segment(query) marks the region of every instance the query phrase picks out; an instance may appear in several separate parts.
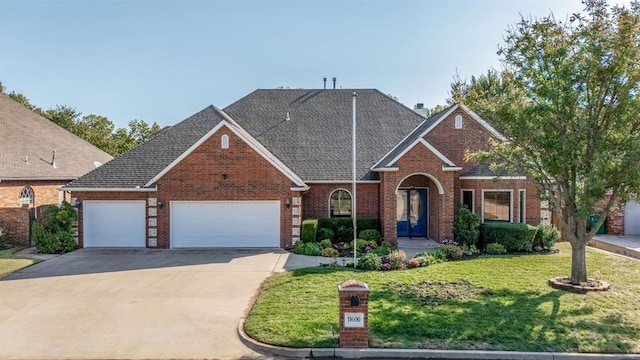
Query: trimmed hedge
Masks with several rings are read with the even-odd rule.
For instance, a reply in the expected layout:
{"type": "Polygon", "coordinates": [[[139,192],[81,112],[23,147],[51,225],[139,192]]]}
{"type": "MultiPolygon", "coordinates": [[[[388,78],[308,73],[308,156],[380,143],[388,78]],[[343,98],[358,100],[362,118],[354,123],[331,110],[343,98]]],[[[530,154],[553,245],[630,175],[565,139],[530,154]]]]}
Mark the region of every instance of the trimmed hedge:
{"type": "MultiPolygon", "coordinates": [[[[317,226],[320,230],[317,235],[325,236],[330,233],[321,229],[327,229],[332,231],[334,236],[332,240],[336,242],[348,242],[353,240],[353,220],[349,217],[343,217],[339,218],[319,218],[318,220],[317,226]]],[[[377,219],[373,218],[356,218],[356,224],[358,231],[369,230],[378,230],[379,224],[377,219]]],[[[318,240],[323,240],[320,238],[315,238],[318,240]]]]}
{"type": "Polygon", "coordinates": [[[305,243],[315,242],[317,234],[318,224],[318,220],[314,219],[309,219],[302,222],[302,226],[301,241],[305,243]]]}
{"type": "Polygon", "coordinates": [[[521,223],[488,222],[481,225],[481,229],[483,244],[482,248],[486,248],[486,244],[497,243],[501,244],[509,253],[516,252],[531,252],[536,231],[536,227],[521,223]]]}

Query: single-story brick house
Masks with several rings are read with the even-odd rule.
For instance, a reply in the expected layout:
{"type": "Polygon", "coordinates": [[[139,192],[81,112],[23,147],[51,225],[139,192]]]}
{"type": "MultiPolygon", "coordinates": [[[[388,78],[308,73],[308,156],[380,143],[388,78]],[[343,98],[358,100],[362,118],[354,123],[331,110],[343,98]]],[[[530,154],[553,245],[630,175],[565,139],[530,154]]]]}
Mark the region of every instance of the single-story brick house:
{"type": "Polygon", "coordinates": [[[0,222],[6,229],[12,242],[25,245],[29,243],[29,210],[35,215],[34,209],[44,205],[60,204],[65,195],[59,188],[109,160],[113,157],[38,114],[4,94],[0,94],[0,222]]]}
{"type": "Polygon", "coordinates": [[[498,182],[488,169],[465,161],[465,152],[486,148],[491,140],[504,141],[503,136],[471,110],[461,105],[453,105],[428,120],[378,90],[367,89],[287,90],[257,90],[223,109],[210,106],[173,126],[165,128],[140,146],[79,178],[64,187],[79,204],[79,242],[81,247],[147,247],[156,248],[219,247],[290,247],[299,239],[302,219],[335,216],[351,216],[351,177],[353,93],[357,92],[357,217],[378,217],[384,238],[393,242],[399,237],[431,238],[440,241],[452,237],[454,214],[463,202],[484,219],[537,224],[551,216],[537,196],[535,184],[524,177],[503,177],[498,182]]]}

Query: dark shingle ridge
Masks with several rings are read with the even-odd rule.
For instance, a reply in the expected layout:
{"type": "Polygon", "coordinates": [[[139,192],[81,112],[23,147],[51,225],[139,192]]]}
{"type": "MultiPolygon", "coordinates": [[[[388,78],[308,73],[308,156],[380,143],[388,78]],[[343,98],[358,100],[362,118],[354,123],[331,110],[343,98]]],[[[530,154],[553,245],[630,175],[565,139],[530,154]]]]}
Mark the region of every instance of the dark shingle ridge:
{"type": "Polygon", "coordinates": [[[179,123],[173,126],[163,129],[142,144],[85,175],[67,185],[71,188],[131,188],[142,187],[186,151],[219,123],[223,119],[214,106],[209,106],[179,123]]]}
{"type": "Polygon", "coordinates": [[[375,180],[379,175],[369,170],[373,165],[425,119],[420,115],[387,95],[375,89],[258,89],[228,106],[224,111],[271,152],[305,181],[340,180],[350,181],[352,165],[351,156],[352,113],[353,93],[357,94],[356,106],[357,130],[357,177],[361,180],[375,180]]]}

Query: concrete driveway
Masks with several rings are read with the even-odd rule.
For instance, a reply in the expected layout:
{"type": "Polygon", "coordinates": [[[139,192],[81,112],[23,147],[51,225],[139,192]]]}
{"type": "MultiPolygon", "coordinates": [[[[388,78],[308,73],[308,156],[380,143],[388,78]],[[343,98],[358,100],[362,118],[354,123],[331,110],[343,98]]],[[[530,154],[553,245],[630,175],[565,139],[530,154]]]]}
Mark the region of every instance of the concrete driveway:
{"type": "Polygon", "coordinates": [[[242,345],[237,334],[237,326],[246,313],[256,291],[265,278],[286,268],[303,267],[311,265],[281,250],[275,249],[150,250],[101,249],[81,249],[30,267],[0,279],[0,358],[22,359],[210,359],[260,358],[261,356],[242,345]]]}

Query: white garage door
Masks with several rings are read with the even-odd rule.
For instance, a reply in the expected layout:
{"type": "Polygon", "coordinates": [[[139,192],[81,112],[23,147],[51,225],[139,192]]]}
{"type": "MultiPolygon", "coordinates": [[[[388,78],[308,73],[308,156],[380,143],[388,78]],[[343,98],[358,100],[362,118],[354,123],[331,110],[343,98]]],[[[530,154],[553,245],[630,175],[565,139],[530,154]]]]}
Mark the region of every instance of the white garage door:
{"type": "Polygon", "coordinates": [[[280,201],[204,201],[202,202],[171,202],[171,248],[177,248],[232,247],[280,247],[280,201]]]}
{"type": "Polygon", "coordinates": [[[85,201],[82,203],[83,219],[83,235],[84,247],[145,247],[145,201],[85,201]]]}
{"type": "Polygon", "coordinates": [[[636,201],[630,200],[625,204],[624,227],[624,235],[640,235],[640,204],[636,201]]]}

